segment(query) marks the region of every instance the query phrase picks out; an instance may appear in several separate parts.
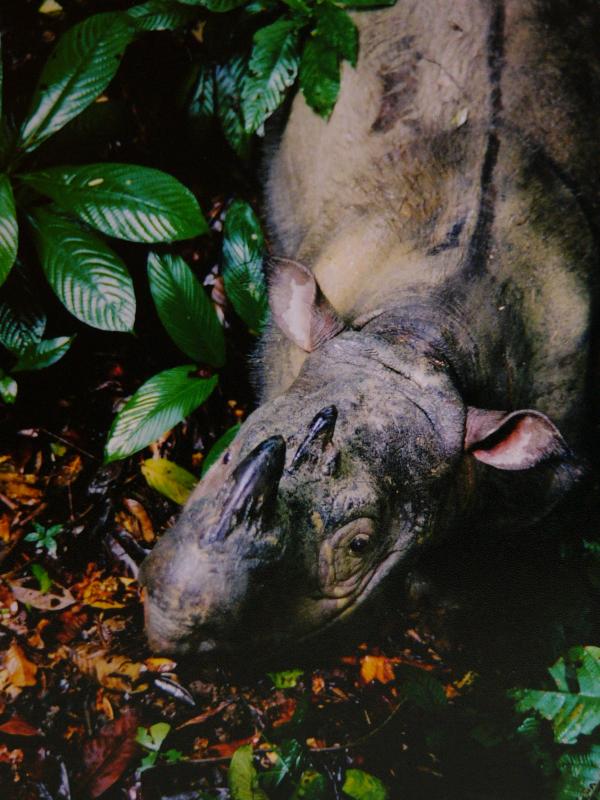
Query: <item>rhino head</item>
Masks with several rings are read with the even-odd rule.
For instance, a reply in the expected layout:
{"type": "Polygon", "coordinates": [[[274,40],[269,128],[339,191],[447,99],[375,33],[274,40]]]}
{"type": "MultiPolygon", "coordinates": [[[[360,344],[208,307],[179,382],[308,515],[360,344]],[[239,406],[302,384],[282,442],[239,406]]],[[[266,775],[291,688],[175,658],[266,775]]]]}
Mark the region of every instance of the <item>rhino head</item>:
{"type": "Polygon", "coordinates": [[[233,443],[193,492],[175,526],[160,541],[142,566],[147,634],[152,648],[159,652],[211,654],[232,649],[276,645],[308,639],[346,617],[369,598],[395,568],[409,564],[414,553],[452,526],[472,500],[470,466],[474,461],[507,473],[530,471],[541,464],[549,465],[542,483],[544,497],[571,482],[559,466],[569,461],[568,449],[553,423],[536,411],[484,411],[466,406],[444,363],[411,344],[401,345],[377,331],[346,329],[320,291],[312,273],[292,261],[279,267],[270,292],[274,322],[308,354],[295,381],[285,392],[260,406],[245,422],[233,443]]]}

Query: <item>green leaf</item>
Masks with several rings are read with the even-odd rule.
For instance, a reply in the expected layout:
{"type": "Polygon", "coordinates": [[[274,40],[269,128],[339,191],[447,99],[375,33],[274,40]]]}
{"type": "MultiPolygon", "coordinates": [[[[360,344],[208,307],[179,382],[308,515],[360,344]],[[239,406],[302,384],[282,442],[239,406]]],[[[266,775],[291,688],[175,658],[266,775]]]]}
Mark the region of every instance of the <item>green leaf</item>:
{"type": "Polygon", "coordinates": [[[323,775],[313,770],[305,770],[300,777],[299,783],[290,800],[328,800],[327,788],[327,781],[323,775]]]}
{"type": "Polygon", "coordinates": [[[276,672],[269,672],[268,675],[271,679],[276,689],[292,688],[296,686],[299,678],[302,676],[304,671],[300,669],[292,669],[276,672]]]}
{"type": "Polygon", "coordinates": [[[43,194],[53,199],[63,210],[76,215],[90,226],[110,236],[131,241],[150,243],[175,241],[192,237],[207,231],[208,227],[194,195],[176,179],[159,170],[133,165],[114,163],[100,163],[81,166],[52,168],[20,176],[22,180],[43,194]]]}
{"type": "Polygon", "coordinates": [[[270,25],[260,29],[254,35],[254,43],[249,65],[249,73],[244,82],[242,93],[242,102],[246,132],[251,133],[258,131],[266,120],[282,103],[286,90],[294,83],[298,71],[299,59],[298,41],[299,37],[298,25],[294,20],[280,19],[270,25]]]}
{"type": "Polygon", "coordinates": [[[207,119],[213,117],[215,113],[215,83],[212,66],[205,64],[197,65],[194,71],[194,76],[189,85],[189,94],[187,102],[187,112],[191,118],[207,119]]]}
{"type": "Polygon", "coordinates": [[[154,489],[169,499],[179,504],[183,505],[198,482],[197,478],[188,471],[167,459],[159,458],[157,459],[147,459],[142,463],[141,470],[148,484],[154,489]]]}
{"type": "Polygon", "coordinates": [[[156,752],[159,750],[163,742],[171,730],[171,726],[167,723],[163,722],[153,724],[150,728],[138,727],[135,740],[143,747],[148,750],[156,752]]]}
{"type": "Polygon", "coordinates": [[[600,726],[600,647],[588,646],[571,648],[566,658],[560,658],[549,670],[558,691],[545,691],[525,689],[512,691],[512,695],[517,702],[517,710],[524,712],[534,710],[544,718],[552,722],[555,741],[565,744],[574,744],[580,735],[590,733],[600,726]]]}
{"type": "Polygon", "coordinates": [[[16,259],[18,244],[18,229],[14,199],[11,184],[8,176],[1,174],[0,179],[0,285],[5,281],[16,259]]]}
{"type": "Polygon", "coordinates": [[[0,304],[0,343],[9,350],[17,355],[29,345],[37,343],[42,339],[46,324],[46,316],[38,301],[38,291],[32,282],[28,274],[17,261],[9,279],[2,289],[2,300],[0,304]]]}
{"type": "Polygon", "coordinates": [[[220,368],[225,362],[225,342],[222,328],[215,311],[205,291],[185,261],[180,256],[151,253],[148,258],[148,277],[151,291],[161,322],[176,345],[189,357],[198,362],[207,363],[220,368]]]}
{"type": "Polygon", "coordinates": [[[266,773],[262,773],[259,778],[266,789],[277,788],[287,778],[291,778],[299,772],[304,756],[303,748],[299,741],[295,739],[290,739],[282,742],[277,749],[275,754],[277,758],[276,762],[266,773]]]}
{"type": "Polygon", "coordinates": [[[164,758],[167,763],[171,764],[178,763],[186,759],[183,754],[183,752],[173,748],[171,748],[164,753],[164,758]]]}
{"type": "Polygon", "coordinates": [[[126,14],[115,12],[109,12],[92,15],[63,34],[43,70],[33,97],[28,117],[23,124],[20,135],[22,150],[31,151],[91,104],[107,87],[117,70],[124,50],[135,34],[135,28],[126,14]]]}
{"type": "Polygon", "coordinates": [[[186,7],[170,0],[148,0],[148,2],[129,8],[126,13],[131,18],[138,29],[148,31],[175,30],[197,19],[199,13],[192,8],[186,7]]]}
{"type": "Polygon", "coordinates": [[[31,569],[32,573],[38,582],[40,592],[47,593],[52,586],[52,580],[43,566],[39,564],[32,564],[31,569]]]}
{"type": "Polygon", "coordinates": [[[149,768],[154,766],[158,758],[158,752],[149,751],[141,760],[140,772],[142,772],[149,768]]]}
{"type": "Polygon", "coordinates": [[[264,239],[259,222],[251,207],[243,201],[234,201],[227,212],[224,227],[223,250],[223,278],[227,295],[237,313],[252,331],[260,332],[266,322],[268,311],[268,299],[266,285],[262,267],[264,248],[264,239]]]}
{"type": "Polygon", "coordinates": [[[352,66],[356,66],[358,55],[358,31],[356,25],[346,11],[326,2],[316,7],[315,12],[317,23],[316,31],[318,36],[330,47],[336,51],[340,57],[349,61],[352,66]]]}
{"type": "Polygon", "coordinates": [[[0,370],[0,397],[4,403],[13,405],[17,399],[18,387],[17,382],[9,375],[4,374],[2,370],[0,370]]]}
{"type": "Polygon", "coordinates": [[[210,468],[220,457],[229,446],[237,434],[240,429],[241,425],[238,423],[229,428],[212,446],[202,462],[201,477],[204,477],[210,468]]]}
{"type": "Polygon", "coordinates": [[[286,5],[295,11],[305,15],[310,16],[313,12],[310,6],[303,0],[282,0],[286,5]]]}
{"type": "Polygon", "coordinates": [[[232,757],[228,771],[228,783],[232,800],[268,800],[267,796],[258,785],[258,779],[257,772],[253,764],[253,754],[251,745],[244,745],[236,750],[232,757]]]}
{"type": "Polygon", "coordinates": [[[243,5],[248,0],[180,0],[178,1],[184,4],[194,6],[201,6],[211,11],[219,13],[227,12],[243,5]]]}
{"type": "Polygon", "coordinates": [[[328,43],[324,38],[317,33],[309,39],[305,46],[302,56],[299,73],[300,87],[309,106],[321,116],[327,119],[331,115],[339,93],[340,83],[340,69],[338,53],[328,43]]]}
{"type": "Polygon", "coordinates": [[[166,370],[154,376],[141,386],[120,411],[112,424],[105,450],[105,462],[108,463],[128,456],[142,449],[157,439],[181,421],[206,400],[216,386],[217,376],[205,380],[193,376],[195,365],[185,365],[166,370]]]}
{"type": "Polygon", "coordinates": [[[581,753],[570,753],[566,752],[559,758],[557,765],[561,775],[555,795],[555,800],[581,800],[593,797],[600,784],[600,744],[592,744],[588,751],[581,753]]]}
{"type": "Polygon", "coordinates": [[[377,777],[358,769],[347,769],[345,779],[342,789],[347,795],[355,800],[387,800],[388,794],[384,785],[377,777]]]}
{"type": "Polygon", "coordinates": [[[243,84],[248,72],[248,64],[241,58],[237,57],[229,60],[226,64],[217,66],[215,71],[216,105],[218,116],[224,135],[233,149],[240,157],[245,158],[249,155],[251,135],[245,131],[241,97],[243,84]]]}
{"type": "Polygon", "coordinates": [[[52,339],[44,340],[26,346],[21,352],[17,362],[12,368],[13,372],[31,371],[43,369],[52,365],[62,358],[68,351],[75,337],[67,337],[63,336],[52,339]]]}
{"type": "Polygon", "coordinates": [[[104,330],[127,332],[133,329],[136,305],[132,280],[123,262],[101,238],[72,221],[44,208],[37,208],[32,214],[34,240],[43,269],[52,288],[65,307],[77,318],[90,326],[104,330]]]}

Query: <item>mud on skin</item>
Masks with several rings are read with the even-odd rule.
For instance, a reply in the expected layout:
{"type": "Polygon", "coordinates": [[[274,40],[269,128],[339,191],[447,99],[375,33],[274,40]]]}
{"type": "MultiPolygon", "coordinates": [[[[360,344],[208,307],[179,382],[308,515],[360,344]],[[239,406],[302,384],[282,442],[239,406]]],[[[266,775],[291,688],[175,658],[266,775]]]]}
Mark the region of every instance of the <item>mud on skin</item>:
{"type": "Polygon", "coordinates": [[[150,646],[160,652],[216,654],[247,646],[284,645],[325,632],[399,578],[429,545],[454,536],[474,521],[485,528],[526,528],[542,518],[582,478],[591,422],[588,415],[590,351],[594,340],[595,275],[597,268],[600,171],[594,148],[600,134],[600,65],[592,32],[600,27],[600,8],[592,3],[469,0],[422,3],[407,1],[387,10],[356,15],[362,49],[357,70],[345,67],[340,98],[328,123],[317,117],[298,95],[269,169],[267,196],[274,254],[270,272],[272,324],[261,345],[261,405],[246,421],[228,452],[195,490],[176,525],[164,536],[142,568],[150,646]]]}

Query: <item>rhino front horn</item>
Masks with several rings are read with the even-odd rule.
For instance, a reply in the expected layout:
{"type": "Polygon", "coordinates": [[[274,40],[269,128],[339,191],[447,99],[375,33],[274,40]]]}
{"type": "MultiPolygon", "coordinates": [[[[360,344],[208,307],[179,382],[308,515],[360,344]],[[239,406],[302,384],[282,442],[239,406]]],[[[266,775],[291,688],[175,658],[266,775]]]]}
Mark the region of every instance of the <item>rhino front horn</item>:
{"type": "Polygon", "coordinates": [[[284,467],[286,447],[284,438],[280,436],[272,436],[261,443],[250,452],[234,470],[231,479],[232,487],[227,497],[218,523],[210,536],[211,540],[223,540],[236,527],[243,524],[253,528],[262,523],[272,508],[284,467]]]}

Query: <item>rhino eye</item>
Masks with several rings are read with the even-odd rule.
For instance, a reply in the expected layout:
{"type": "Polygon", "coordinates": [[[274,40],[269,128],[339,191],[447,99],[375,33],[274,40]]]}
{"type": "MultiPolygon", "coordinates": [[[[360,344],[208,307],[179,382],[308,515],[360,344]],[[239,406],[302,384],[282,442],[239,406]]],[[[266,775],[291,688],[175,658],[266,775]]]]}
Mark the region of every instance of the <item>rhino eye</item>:
{"type": "Polygon", "coordinates": [[[350,549],[353,553],[358,555],[364,553],[368,548],[370,544],[371,537],[365,534],[358,534],[350,541],[349,545],[350,549]]]}

